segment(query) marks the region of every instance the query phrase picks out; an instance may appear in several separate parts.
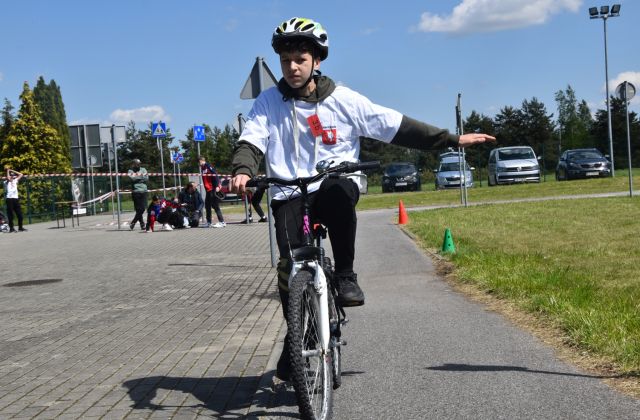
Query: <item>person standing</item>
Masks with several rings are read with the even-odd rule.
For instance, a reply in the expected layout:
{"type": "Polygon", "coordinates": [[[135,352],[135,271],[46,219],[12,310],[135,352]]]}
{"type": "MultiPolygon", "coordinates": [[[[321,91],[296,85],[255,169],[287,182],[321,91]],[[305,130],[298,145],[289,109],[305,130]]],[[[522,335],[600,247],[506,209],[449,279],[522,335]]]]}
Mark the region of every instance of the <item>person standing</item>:
{"type": "Polygon", "coordinates": [[[19,172],[6,167],[7,172],[6,173],[7,178],[4,183],[8,222],[9,226],[9,232],[14,233],[18,232],[14,229],[13,216],[15,212],[18,222],[18,231],[23,232],[28,231],[23,226],[23,216],[20,204],[18,192],[18,182],[23,176],[23,174],[19,172]]]}
{"type": "Polygon", "coordinates": [[[206,192],[205,197],[205,207],[206,211],[207,227],[219,228],[226,227],[223,215],[220,208],[220,198],[215,194],[220,191],[220,181],[216,171],[211,164],[209,164],[204,156],[199,156],[200,169],[202,176],[202,181],[206,192]],[[213,206],[218,220],[216,224],[212,225],[212,215],[211,210],[213,206]]]}
{"type": "Polygon", "coordinates": [[[250,199],[250,205],[248,208],[248,219],[246,219],[240,223],[247,224],[253,222],[252,213],[252,206],[260,218],[258,222],[267,222],[267,218],[261,206],[261,202],[263,198],[266,187],[256,188],[252,193],[250,188],[248,192],[250,199]]]}
{"type": "Polygon", "coordinates": [[[139,222],[142,230],[145,231],[145,224],[142,216],[147,208],[147,201],[148,187],[147,189],[148,175],[147,170],[141,166],[141,161],[138,159],[133,159],[131,168],[128,172],[128,175],[132,183],[131,192],[132,190],[132,199],[134,204],[135,212],[134,218],[130,223],[130,229],[133,230],[137,222],[139,222]]]}

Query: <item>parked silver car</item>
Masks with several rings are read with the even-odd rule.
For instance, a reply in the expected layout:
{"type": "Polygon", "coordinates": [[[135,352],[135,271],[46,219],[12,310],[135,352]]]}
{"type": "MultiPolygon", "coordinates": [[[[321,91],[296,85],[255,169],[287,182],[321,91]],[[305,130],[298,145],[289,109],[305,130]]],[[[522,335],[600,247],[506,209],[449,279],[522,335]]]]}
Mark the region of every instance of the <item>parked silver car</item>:
{"type": "Polygon", "coordinates": [[[532,148],[528,146],[514,146],[493,149],[490,153],[488,165],[488,182],[489,186],[494,186],[500,184],[532,182],[540,182],[540,169],[538,160],[532,148]]]}
{"type": "Polygon", "coordinates": [[[468,163],[464,160],[462,175],[461,177],[460,159],[457,153],[447,153],[441,155],[438,169],[434,171],[436,175],[435,180],[435,190],[450,188],[459,188],[464,184],[468,188],[473,187],[473,176],[471,171],[475,168],[469,167],[468,163]]]}

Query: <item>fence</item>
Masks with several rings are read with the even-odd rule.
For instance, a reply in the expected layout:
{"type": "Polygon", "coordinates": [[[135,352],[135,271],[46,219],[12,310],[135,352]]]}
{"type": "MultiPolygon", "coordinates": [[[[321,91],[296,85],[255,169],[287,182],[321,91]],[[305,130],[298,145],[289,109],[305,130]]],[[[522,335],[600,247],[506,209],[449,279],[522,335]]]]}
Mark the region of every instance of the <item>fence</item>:
{"type": "MultiPolygon", "coordinates": [[[[55,219],[61,203],[68,203],[75,202],[76,211],[80,211],[84,214],[91,215],[114,212],[117,204],[116,189],[116,177],[119,177],[121,211],[132,210],[133,206],[130,195],[132,185],[127,173],[97,173],[91,174],[81,173],[46,174],[26,175],[19,181],[19,195],[25,219],[28,223],[51,220],[55,219]]],[[[163,191],[163,173],[149,173],[148,187],[151,193],[168,196],[177,195],[181,187],[187,184],[194,176],[199,177],[200,173],[164,173],[164,180],[165,189],[163,191]]],[[[5,195],[1,195],[0,209],[6,210],[5,195]]],[[[230,175],[217,174],[221,179],[229,178],[230,175]]]]}

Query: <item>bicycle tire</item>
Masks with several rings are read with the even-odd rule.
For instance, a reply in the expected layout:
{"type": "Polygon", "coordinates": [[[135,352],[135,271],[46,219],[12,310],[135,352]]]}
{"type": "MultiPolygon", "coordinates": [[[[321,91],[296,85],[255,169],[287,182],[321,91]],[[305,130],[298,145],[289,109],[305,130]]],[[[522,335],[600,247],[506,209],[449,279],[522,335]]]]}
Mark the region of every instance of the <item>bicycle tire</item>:
{"type": "MultiPolygon", "coordinates": [[[[331,342],[332,341],[331,354],[333,389],[335,390],[341,386],[341,346],[336,342],[341,339],[335,335],[332,330],[331,342]]],[[[338,328],[340,320],[337,308],[335,304],[335,299],[332,290],[329,294],[329,308],[330,324],[336,323],[335,327],[332,324],[332,328],[338,328]]]]}
{"type": "Polygon", "coordinates": [[[318,304],[313,286],[314,272],[307,268],[302,268],[293,278],[290,284],[289,305],[288,317],[289,347],[291,363],[291,379],[302,418],[323,420],[330,419],[332,415],[333,395],[332,379],[333,373],[331,358],[331,353],[308,357],[303,357],[303,351],[316,350],[320,348],[318,333],[320,321],[317,316],[318,310],[318,304]]]}

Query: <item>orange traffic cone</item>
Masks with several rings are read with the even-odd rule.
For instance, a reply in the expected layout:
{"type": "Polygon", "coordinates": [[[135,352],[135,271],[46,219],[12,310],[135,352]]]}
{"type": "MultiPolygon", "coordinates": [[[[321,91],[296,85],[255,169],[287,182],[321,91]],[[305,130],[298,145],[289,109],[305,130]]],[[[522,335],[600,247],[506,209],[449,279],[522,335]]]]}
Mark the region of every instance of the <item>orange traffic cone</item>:
{"type": "Polygon", "coordinates": [[[401,199],[399,202],[399,215],[398,224],[401,225],[407,224],[409,220],[403,203],[401,199]]]}

